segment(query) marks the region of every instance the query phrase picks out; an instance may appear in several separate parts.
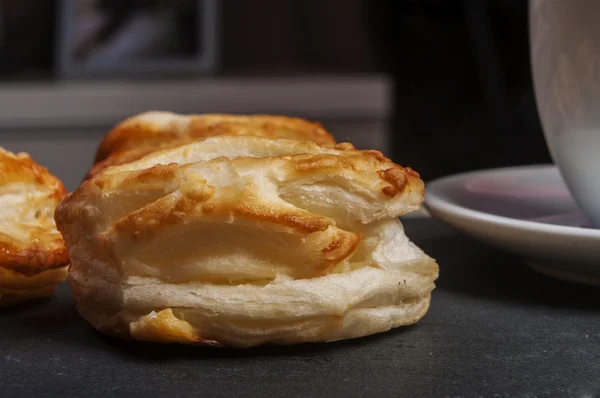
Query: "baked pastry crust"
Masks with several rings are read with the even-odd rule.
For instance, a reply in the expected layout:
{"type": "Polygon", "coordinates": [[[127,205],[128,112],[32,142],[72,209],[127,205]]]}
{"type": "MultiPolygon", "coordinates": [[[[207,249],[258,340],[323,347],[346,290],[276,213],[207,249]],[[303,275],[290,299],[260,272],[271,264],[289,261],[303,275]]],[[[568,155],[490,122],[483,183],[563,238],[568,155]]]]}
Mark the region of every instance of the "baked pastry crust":
{"type": "Polygon", "coordinates": [[[49,173],[47,169],[38,164],[26,153],[14,154],[0,147],[0,306],[52,294],[57,283],[65,279],[68,254],[62,237],[56,228],[53,216],[55,208],[67,194],[61,181],[49,173]]]}
{"type": "Polygon", "coordinates": [[[424,195],[423,183],[416,172],[395,164],[377,151],[359,151],[346,142],[330,149],[308,141],[245,136],[219,136],[147,155],[138,161],[109,168],[86,182],[59,205],[55,218],[69,249],[71,259],[70,280],[80,313],[95,327],[104,332],[141,340],[245,347],[267,343],[286,344],[357,337],[416,322],[426,313],[438,270],[437,264],[407,239],[396,217],[419,207],[424,195]]]}
{"type": "Polygon", "coordinates": [[[312,141],[324,146],[333,146],[336,142],[332,135],[324,129],[321,124],[291,117],[268,115],[241,115],[219,114],[183,115],[167,112],[151,111],[134,116],[118,124],[112,131],[108,133],[99,146],[93,166],[86,178],[94,176],[107,167],[128,163],[137,160],[150,153],[158,150],[171,148],[192,142],[198,139],[224,135],[239,136],[255,136],[271,138],[283,138],[312,141]]]}
{"type": "Polygon", "coordinates": [[[36,299],[48,297],[52,295],[56,289],[57,285],[65,281],[68,273],[68,266],[47,269],[32,275],[30,274],[26,275],[4,267],[0,267],[0,308],[9,306],[36,299]]]}

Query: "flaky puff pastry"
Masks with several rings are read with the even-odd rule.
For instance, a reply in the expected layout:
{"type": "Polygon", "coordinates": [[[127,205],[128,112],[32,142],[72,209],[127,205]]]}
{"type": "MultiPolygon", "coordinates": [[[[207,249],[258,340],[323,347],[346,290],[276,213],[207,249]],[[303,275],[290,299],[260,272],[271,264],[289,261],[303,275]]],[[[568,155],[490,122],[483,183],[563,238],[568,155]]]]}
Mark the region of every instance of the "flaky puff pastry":
{"type": "Polygon", "coordinates": [[[333,146],[336,142],[332,135],[328,132],[318,123],[290,117],[269,115],[242,115],[220,114],[185,115],[161,111],[151,111],[130,117],[113,128],[102,141],[98,149],[94,163],[86,178],[92,177],[107,167],[129,163],[158,150],[172,148],[192,142],[200,138],[225,135],[240,136],[255,136],[271,138],[282,138],[312,141],[324,146],[333,146]]]}
{"type": "Polygon", "coordinates": [[[56,228],[53,215],[56,207],[67,194],[61,181],[49,173],[47,169],[34,162],[29,155],[24,153],[14,154],[0,147],[0,307],[51,295],[58,284],[66,279],[67,274],[68,254],[61,235],[56,228]]]}
{"type": "Polygon", "coordinates": [[[80,313],[99,331],[142,340],[245,347],[268,343],[285,344],[335,340],[358,337],[413,323],[426,313],[438,271],[437,264],[407,239],[397,217],[417,208],[423,199],[423,184],[416,172],[396,165],[377,151],[359,151],[347,143],[328,149],[312,142],[244,136],[221,136],[151,154],[138,161],[108,169],[84,183],[56,209],[56,222],[65,239],[71,258],[70,280],[80,313]]]}

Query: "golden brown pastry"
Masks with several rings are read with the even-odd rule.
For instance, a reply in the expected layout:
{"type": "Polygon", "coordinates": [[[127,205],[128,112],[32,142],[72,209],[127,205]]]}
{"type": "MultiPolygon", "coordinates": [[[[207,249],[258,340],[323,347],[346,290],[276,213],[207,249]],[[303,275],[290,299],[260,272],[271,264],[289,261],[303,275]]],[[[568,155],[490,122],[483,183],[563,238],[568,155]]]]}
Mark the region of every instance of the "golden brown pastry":
{"type": "Polygon", "coordinates": [[[385,331],[391,328],[414,323],[426,313],[438,271],[437,264],[407,239],[397,216],[417,209],[423,198],[423,183],[416,172],[393,163],[377,151],[359,151],[346,142],[329,149],[308,141],[245,136],[219,136],[151,154],[135,162],[105,169],[66,198],[56,211],[56,222],[66,241],[72,261],[70,280],[80,313],[99,331],[142,340],[245,347],[268,343],[283,344],[347,339],[385,331]]]}
{"type": "Polygon", "coordinates": [[[197,139],[223,135],[242,136],[256,136],[272,138],[283,138],[312,141],[324,146],[332,146],[336,143],[332,135],[323,128],[319,123],[311,122],[302,119],[269,115],[233,115],[223,114],[181,115],[169,112],[152,111],[143,113],[132,117],[120,123],[103,139],[96,154],[95,163],[86,178],[94,176],[107,167],[132,162],[156,150],[171,148],[192,142],[197,139]]]}
{"type": "Polygon", "coordinates": [[[17,303],[31,299],[49,296],[54,292],[57,284],[65,280],[67,274],[68,254],[62,238],[56,227],[53,215],[57,205],[67,194],[61,181],[49,173],[47,169],[34,162],[29,155],[24,153],[13,154],[0,147],[0,307],[17,303]]]}

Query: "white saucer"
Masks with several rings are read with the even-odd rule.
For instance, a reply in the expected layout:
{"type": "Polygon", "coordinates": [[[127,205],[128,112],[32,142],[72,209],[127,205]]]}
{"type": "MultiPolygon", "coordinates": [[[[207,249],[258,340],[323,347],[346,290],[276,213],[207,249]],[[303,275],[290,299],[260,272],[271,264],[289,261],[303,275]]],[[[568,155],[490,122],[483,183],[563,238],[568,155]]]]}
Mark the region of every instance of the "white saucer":
{"type": "Polygon", "coordinates": [[[589,223],[577,207],[556,167],[545,165],[488,170],[466,173],[438,179],[428,184],[425,205],[430,214],[474,237],[523,257],[532,268],[551,276],[587,284],[600,284],[600,229],[589,228],[589,223]]]}

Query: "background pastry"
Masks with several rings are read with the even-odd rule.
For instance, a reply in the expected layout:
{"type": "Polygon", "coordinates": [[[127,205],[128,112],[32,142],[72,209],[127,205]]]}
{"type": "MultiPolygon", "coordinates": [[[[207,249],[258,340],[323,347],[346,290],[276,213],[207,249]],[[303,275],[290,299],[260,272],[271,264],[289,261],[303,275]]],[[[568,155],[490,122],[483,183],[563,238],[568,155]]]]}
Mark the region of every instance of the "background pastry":
{"type": "Polygon", "coordinates": [[[244,347],[267,343],[287,344],[358,337],[417,322],[427,311],[438,268],[436,263],[408,240],[397,217],[418,207],[423,198],[423,184],[416,172],[395,164],[376,151],[359,151],[347,143],[329,149],[308,141],[245,136],[219,136],[147,155],[139,161],[109,168],[84,183],[59,206],[56,212],[57,227],[63,233],[71,256],[70,280],[80,313],[95,327],[104,332],[148,341],[192,343],[244,347]]]}
{"type": "Polygon", "coordinates": [[[67,274],[68,254],[61,235],[56,228],[53,216],[56,206],[67,195],[62,182],[49,173],[47,169],[38,164],[26,153],[13,154],[0,147],[0,306],[6,306],[31,299],[49,296],[54,292],[57,284],[65,280],[67,274]]]}
{"type": "Polygon", "coordinates": [[[88,173],[87,178],[91,177],[107,167],[126,163],[137,160],[144,156],[157,150],[170,148],[189,143],[197,139],[223,135],[244,136],[258,136],[272,138],[283,138],[312,141],[324,146],[334,146],[335,142],[333,136],[318,123],[290,117],[269,115],[241,115],[219,114],[185,115],[159,111],[150,111],[131,117],[115,126],[113,130],[108,133],[99,146],[92,169],[88,173]]]}

